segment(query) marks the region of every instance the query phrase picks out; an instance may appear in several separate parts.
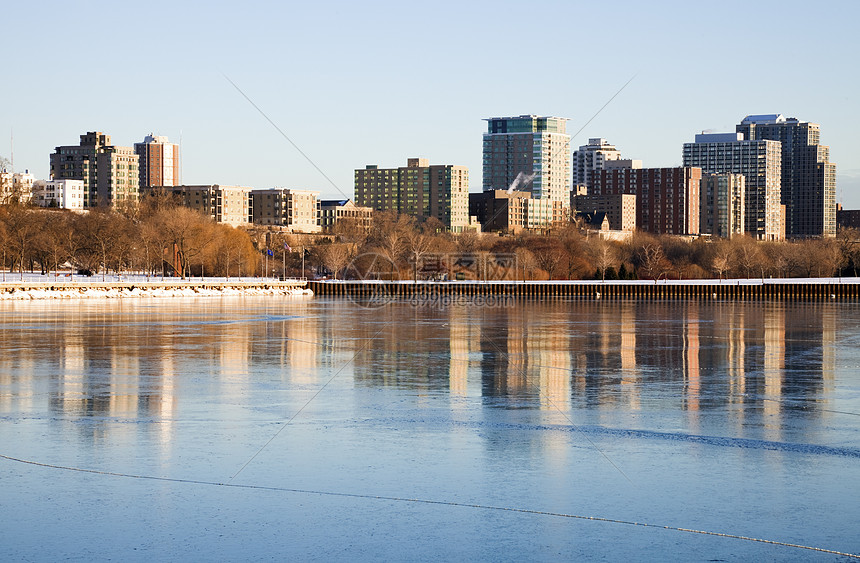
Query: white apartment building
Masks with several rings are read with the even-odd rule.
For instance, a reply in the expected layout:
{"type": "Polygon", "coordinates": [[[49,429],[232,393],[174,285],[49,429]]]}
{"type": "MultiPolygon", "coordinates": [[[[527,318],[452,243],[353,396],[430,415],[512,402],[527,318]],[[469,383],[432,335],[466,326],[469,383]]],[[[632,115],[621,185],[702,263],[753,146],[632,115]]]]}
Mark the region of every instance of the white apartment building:
{"type": "Polygon", "coordinates": [[[0,203],[8,203],[15,202],[26,203],[31,201],[35,177],[27,171],[20,173],[8,172],[4,170],[0,174],[0,203]]]}
{"type": "Polygon", "coordinates": [[[61,180],[52,180],[37,183],[37,187],[33,193],[33,202],[40,207],[54,207],[73,210],[84,210],[84,197],[85,189],[83,180],[65,179],[61,180]]]}
{"type": "MultiPolygon", "coordinates": [[[[603,138],[589,138],[588,144],[580,146],[572,155],[573,161],[573,177],[572,181],[574,186],[589,186],[591,176],[594,171],[605,169],[607,162],[621,159],[621,154],[616,147],[603,138]]],[[[641,168],[641,161],[638,167],[641,168]]]]}

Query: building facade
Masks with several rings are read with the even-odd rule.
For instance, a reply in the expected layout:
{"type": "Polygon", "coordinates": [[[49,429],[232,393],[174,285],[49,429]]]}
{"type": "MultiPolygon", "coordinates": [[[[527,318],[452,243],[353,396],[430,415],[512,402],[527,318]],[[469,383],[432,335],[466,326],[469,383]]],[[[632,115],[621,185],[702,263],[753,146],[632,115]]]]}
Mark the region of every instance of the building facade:
{"type": "Polygon", "coordinates": [[[846,210],[839,207],[836,212],[837,218],[837,223],[839,228],[851,228],[860,230],[860,210],[846,210]]]}
{"type": "Polygon", "coordinates": [[[33,202],[40,207],[55,207],[64,209],[79,210],[84,210],[84,184],[82,180],[63,179],[59,180],[39,181],[38,188],[33,191],[33,202]]]}
{"type": "Polygon", "coordinates": [[[573,197],[571,207],[577,213],[586,213],[594,215],[601,213],[605,214],[609,229],[615,231],[633,232],[636,228],[636,195],[627,193],[597,194],[578,195],[573,197]]]}
{"type": "Polygon", "coordinates": [[[528,199],[523,200],[525,228],[534,231],[545,231],[553,227],[569,223],[570,217],[569,201],[563,202],[552,199],[544,198],[539,199],[533,197],[528,199]]]}
{"type": "Polygon", "coordinates": [[[27,203],[32,200],[35,177],[27,171],[22,173],[14,172],[9,172],[5,171],[0,171],[0,204],[15,203],[27,203]]]}
{"type": "Polygon", "coordinates": [[[699,217],[701,169],[694,167],[677,167],[675,168],[650,168],[634,169],[630,168],[606,169],[598,171],[592,176],[592,184],[589,188],[589,195],[600,196],[631,194],[636,196],[636,229],[658,234],[691,235],[699,235],[699,217]]]}
{"type": "Polygon", "coordinates": [[[703,234],[710,234],[717,237],[728,238],[745,233],[745,177],[741,174],[724,173],[726,174],[703,174],[701,189],[701,208],[700,229],[703,234]]]}
{"type": "Polygon", "coordinates": [[[154,136],[150,134],[144,138],[143,143],[135,143],[134,149],[139,158],[139,187],[146,188],[160,186],[174,186],[180,183],[180,172],[179,149],[178,145],[169,142],[167,136],[154,136]]]}
{"type": "Polygon", "coordinates": [[[559,202],[565,207],[569,206],[570,182],[570,136],[566,134],[566,119],[557,117],[543,117],[532,115],[523,115],[516,117],[496,117],[486,119],[489,127],[483,137],[483,191],[506,190],[530,191],[533,199],[546,199],[559,202]]]}
{"type": "Polygon", "coordinates": [[[786,236],[794,238],[823,237],[835,237],[836,231],[836,164],[829,162],[829,147],[820,144],[820,124],[801,121],[795,118],[787,118],[779,114],[764,115],[748,115],[735,129],[748,140],[770,140],[781,142],[781,202],[785,207],[785,224],[786,236]]]}
{"type": "Polygon", "coordinates": [[[320,225],[323,231],[330,231],[340,221],[344,219],[352,221],[359,227],[365,229],[369,229],[372,225],[372,217],[373,209],[369,207],[358,207],[352,200],[346,199],[339,200],[320,200],[320,225]]]}
{"type": "Polygon", "coordinates": [[[589,186],[591,175],[596,170],[604,170],[606,161],[621,160],[621,154],[614,145],[610,144],[606,139],[598,138],[590,138],[587,145],[583,145],[573,152],[572,158],[573,164],[573,177],[572,181],[574,186],[589,186]]]}
{"type": "Polygon", "coordinates": [[[132,148],[112,145],[110,136],[101,132],[89,132],[80,136],[79,146],[58,146],[50,157],[50,172],[52,180],[75,179],[84,181],[84,207],[88,208],[103,205],[111,205],[126,201],[137,201],[139,193],[139,158],[132,148]]]}
{"type": "Polygon", "coordinates": [[[216,222],[236,226],[241,226],[249,224],[251,215],[250,206],[250,194],[251,188],[240,186],[225,186],[217,185],[192,185],[162,186],[146,189],[144,193],[156,190],[174,194],[179,200],[182,205],[198,211],[216,222]]]}
{"type": "Polygon", "coordinates": [[[696,135],[694,143],[684,143],[683,154],[683,165],[701,168],[703,173],[712,174],[733,173],[745,175],[745,231],[756,238],[764,240],[781,240],[785,237],[784,220],[784,209],[781,203],[781,145],[778,141],[766,140],[744,140],[741,133],[705,134],[696,135]]]}
{"type": "Polygon", "coordinates": [[[356,169],[354,174],[356,206],[370,208],[376,211],[392,211],[414,217],[420,221],[433,217],[442,222],[449,231],[459,233],[470,226],[469,203],[469,175],[467,167],[454,165],[430,165],[428,159],[409,158],[406,167],[382,169],[375,165],[368,165],[363,169],[356,169]]]}
{"type": "Polygon", "coordinates": [[[251,190],[252,223],[262,225],[274,225],[291,232],[308,233],[316,233],[321,231],[319,192],[306,190],[300,190],[281,188],[251,190]]]}
{"type": "Polygon", "coordinates": [[[525,191],[494,190],[470,194],[470,215],[475,217],[480,224],[482,231],[497,231],[511,233],[516,233],[525,228],[526,205],[525,201],[531,198],[531,193],[525,191]]]}

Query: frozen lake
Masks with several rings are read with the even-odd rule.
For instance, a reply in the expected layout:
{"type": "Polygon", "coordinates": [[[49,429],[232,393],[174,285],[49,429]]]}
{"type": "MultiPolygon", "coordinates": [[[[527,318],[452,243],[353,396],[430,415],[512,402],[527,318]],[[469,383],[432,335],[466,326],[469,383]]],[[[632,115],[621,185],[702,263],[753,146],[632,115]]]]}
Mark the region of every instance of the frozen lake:
{"type": "Polygon", "coordinates": [[[160,561],[181,560],[699,560],[846,560],[850,557],[781,544],[860,554],[860,305],[842,303],[512,302],[500,307],[434,306],[396,302],[369,309],[346,300],[233,297],[210,298],[0,303],[0,503],[0,560],[160,561]],[[695,533],[689,529],[777,542],[695,533]]]}

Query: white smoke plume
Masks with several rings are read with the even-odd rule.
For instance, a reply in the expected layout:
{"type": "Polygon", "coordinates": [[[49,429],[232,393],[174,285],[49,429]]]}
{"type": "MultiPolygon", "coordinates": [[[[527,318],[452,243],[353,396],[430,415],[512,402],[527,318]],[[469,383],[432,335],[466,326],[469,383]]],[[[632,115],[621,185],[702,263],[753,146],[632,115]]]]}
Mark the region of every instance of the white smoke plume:
{"type": "Polygon", "coordinates": [[[507,193],[512,193],[519,187],[524,187],[531,183],[535,177],[537,173],[526,174],[522,171],[520,171],[510,186],[507,193]]]}

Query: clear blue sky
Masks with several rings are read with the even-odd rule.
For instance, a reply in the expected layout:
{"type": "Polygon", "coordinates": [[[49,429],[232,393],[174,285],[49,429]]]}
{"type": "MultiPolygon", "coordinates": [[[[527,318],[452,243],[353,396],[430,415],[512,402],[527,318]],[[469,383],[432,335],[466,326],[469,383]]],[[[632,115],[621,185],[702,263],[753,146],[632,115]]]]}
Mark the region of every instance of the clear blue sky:
{"type": "Polygon", "coordinates": [[[858,71],[860,4],[853,2],[546,2],[301,2],[151,2],[14,2],[4,8],[0,45],[5,56],[0,102],[0,155],[10,157],[10,132],[14,131],[14,165],[47,179],[53,147],[77,143],[83,132],[96,129],[111,134],[116,144],[130,146],[152,131],[183,143],[183,182],[317,189],[327,198],[340,195],[224,78],[228,76],[351,198],[353,194],[353,170],[368,164],[400,167],[412,155],[469,167],[472,192],[481,189],[481,136],[485,117],[529,113],[567,117],[569,133],[576,133],[632,75],[637,78],[571,142],[576,147],[591,137],[607,137],[628,158],[641,158],[646,166],[680,166],[682,145],[702,130],[729,131],[748,113],[775,113],[821,123],[823,143],[831,146],[831,160],[837,163],[837,199],[848,208],[860,208],[860,75],[858,71]]]}

